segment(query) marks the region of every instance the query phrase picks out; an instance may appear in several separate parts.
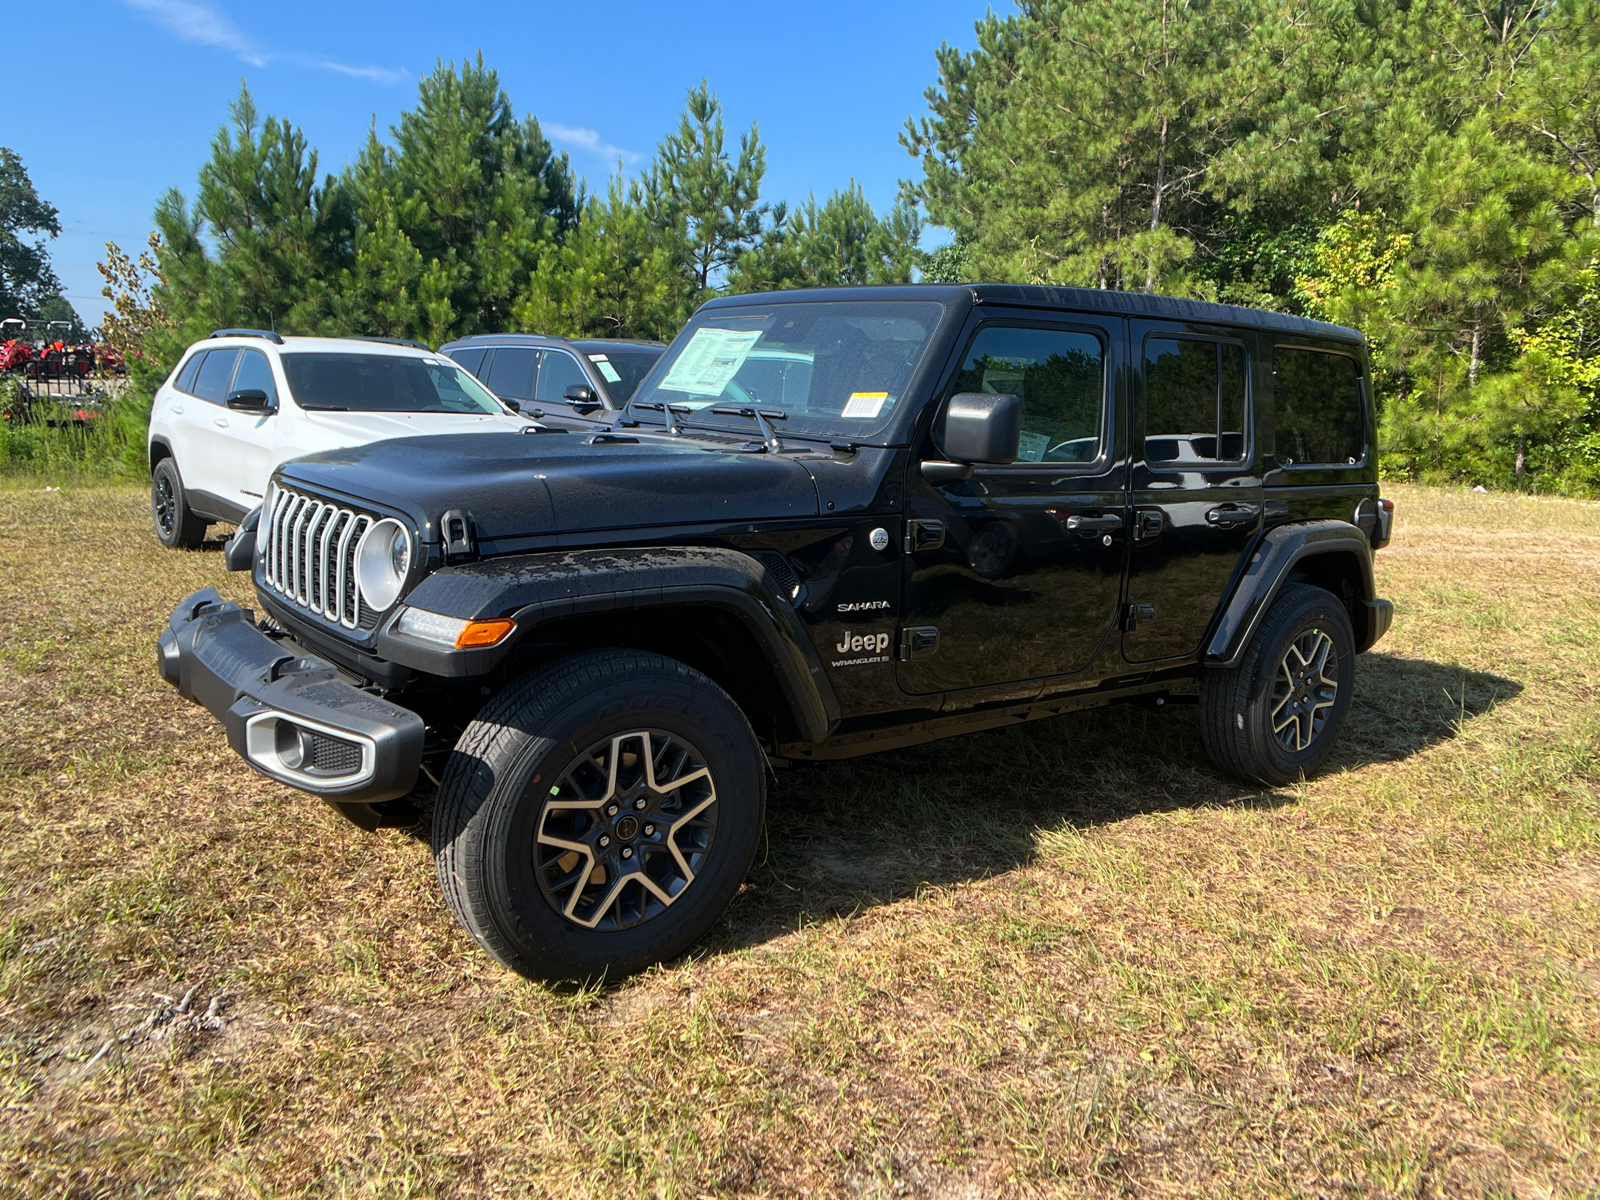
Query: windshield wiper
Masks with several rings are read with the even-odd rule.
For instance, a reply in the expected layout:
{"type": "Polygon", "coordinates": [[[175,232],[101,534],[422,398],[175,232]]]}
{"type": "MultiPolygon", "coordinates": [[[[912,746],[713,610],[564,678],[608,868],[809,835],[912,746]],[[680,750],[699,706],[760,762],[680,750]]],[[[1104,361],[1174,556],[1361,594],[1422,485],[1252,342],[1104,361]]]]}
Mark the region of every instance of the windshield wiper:
{"type": "Polygon", "coordinates": [[[783,446],[770,420],[787,420],[788,413],[780,410],[765,410],[751,406],[714,406],[709,410],[716,415],[742,416],[755,421],[759,428],[763,444],[767,452],[776,454],[783,452],[783,446]]]}
{"type": "Polygon", "coordinates": [[[659,411],[664,414],[666,432],[671,436],[680,436],[681,432],[674,419],[674,413],[686,415],[693,411],[689,406],[658,402],[641,402],[634,404],[630,402],[627,408],[637,408],[642,410],[659,411]]]}
{"type": "Polygon", "coordinates": [[[301,402],[300,406],[303,410],[310,411],[349,411],[348,406],[309,404],[301,402]]]}

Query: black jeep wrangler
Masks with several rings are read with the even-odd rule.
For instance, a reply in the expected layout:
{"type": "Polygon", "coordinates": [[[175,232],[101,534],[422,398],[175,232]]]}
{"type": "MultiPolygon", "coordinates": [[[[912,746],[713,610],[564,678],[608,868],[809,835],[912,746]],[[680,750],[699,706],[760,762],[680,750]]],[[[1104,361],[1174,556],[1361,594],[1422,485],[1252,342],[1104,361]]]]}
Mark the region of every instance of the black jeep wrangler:
{"type": "Polygon", "coordinates": [[[253,570],[263,618],[207,589],[181,601],[159,643],[162,675],[224,723],[232,747],[265,776],[325,798],[364,827],[413,822],[431,780],[437,872],[450,909],[483,947],[513,970],[545,979],[624,974],[684,951],[714,924],[747,873],[763,822],[767,761],[842,758],[1115,702],[1198,695],[1204,743],[1223,770],[1272,786],[1313,773],[1326,758],[1350,703],[1356,656],[1386,632],[1393,609],[1375,594],[1372,559],[1391,533],[1392,503],[1380,499],[1367,356],[1359,333],[1290,316],[1142,295],[1029,286],[923,286],[800,291],[719,299],[700,309],[612,421],[586,428],[393,440],[288,462],[228,551],[230,567],[253,570]]]}

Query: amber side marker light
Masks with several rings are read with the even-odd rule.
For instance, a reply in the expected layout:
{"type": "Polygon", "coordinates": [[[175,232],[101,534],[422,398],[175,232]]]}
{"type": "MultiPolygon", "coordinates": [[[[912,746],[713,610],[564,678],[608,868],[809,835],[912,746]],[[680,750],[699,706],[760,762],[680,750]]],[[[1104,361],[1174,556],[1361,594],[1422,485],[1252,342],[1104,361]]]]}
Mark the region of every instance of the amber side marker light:
{"type": "Polygon", "coordinates": [[[455,646],[459,649],[485,647],[495,645],[506,637],[514,629],[514,621],[508,618],[470,620],[456,637],[455,646]]]}

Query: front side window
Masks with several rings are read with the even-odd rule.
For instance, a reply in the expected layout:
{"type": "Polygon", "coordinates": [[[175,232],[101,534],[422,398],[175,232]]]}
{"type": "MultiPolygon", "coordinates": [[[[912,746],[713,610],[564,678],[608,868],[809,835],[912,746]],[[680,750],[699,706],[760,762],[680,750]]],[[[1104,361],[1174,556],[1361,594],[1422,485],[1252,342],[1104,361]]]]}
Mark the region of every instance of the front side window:
{"type": "Polygon", "coordinates": [[[1338,353],[1280,346],[1274,348],[1275,449],[1280,465],[1355,465],[1365,458],[1365,417],[1362,399],[1360,365],[1351,357],[1338,353]]]}
{"type": "Polygon", "coordinates": [[[212,350],[208,353],[195,379],[194,394],[211,403],[224,404],[239,353],[238,349],[228,348],[212,350]]]}
{"type": "Polygon", "coordinates": [[[570,355],[563,352],[546,350],[540,367],[535,401],[539,403],[563,404],[567,402],[564,395],[567,388],[574,385],[589,386],[589,380],[576,360],[570,355]]]}
{"type": "Polygon", "coordinates": [[[252,389],[265,392],[270,402],[276,405],[277,391],[269,360],[261,351],[242,350],[230,392],[252,389]]]}
{"type": "Polygon", "coordinates": [[[632,399],[634,413],[646,420],[658,419],[639,405],[665,403],[690,410],[689,424],[719,426],[747,435],[751,425],[736,414],[712,412],[717,408],[756,408],[783,416],[780,433],[867,438],[886,426],[904,400],[908,386],[944,313],[943,304],[923,301],[831,300],[790,302],[703,310],[695,316],[646,378],[632,399]]]}
{"type": "Polygon", "coordinates": [[[976,333],[949,393],[1017,394],[1024,402],[1018,462],[1089,463],[1099,458],[1105,390],[1104,350],[1100,339],[1090,333],[1039,328],[988,326],[976,333]]]}
{"type": "Polygon", "coordinates": [[[1246,357],[1242,346],[1229,342],[1157,336],[1147,339],[1145,353],[1145,459],[1152,463],[1180,463],[1240,460],[1245,451],[1246,357]]]}
{"type": "Polygon", "coordinates": [[[292,397],[301,408],[310,410],[455,413],[464,414],[502,414],[506,411],[473,377],[449,359],[403,355],[344,353],[287,353],[281,357],[292,397]]]}

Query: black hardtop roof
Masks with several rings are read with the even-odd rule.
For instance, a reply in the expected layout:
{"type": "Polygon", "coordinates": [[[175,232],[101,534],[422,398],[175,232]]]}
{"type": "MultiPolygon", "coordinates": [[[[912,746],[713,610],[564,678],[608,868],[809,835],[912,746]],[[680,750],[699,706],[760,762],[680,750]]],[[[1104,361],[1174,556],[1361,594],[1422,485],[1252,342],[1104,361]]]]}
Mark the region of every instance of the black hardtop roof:
{"type": "Polygon", "coordinates": [[[762,303],[849,298],[910,301],[929,300],[1103,312],[1214,324],[1242,325],[1304,336],[1363,343],[1361,332],[1333,324],[1257,308],[1221,304],[1143,293],[1084,288],[1010,284],[912,284],[907,285],[821,288],[726,296],[711,300],[703,307],[718,308],[762,303]]]}
{"type": "Polygon", "coordinates": [[[642,348],[664,351],[667,345],[662,342],[643,339],[619,338],[595,338],[585,337],[570,339],[570,343],[581,348],[596,347],[642,348]]]}

